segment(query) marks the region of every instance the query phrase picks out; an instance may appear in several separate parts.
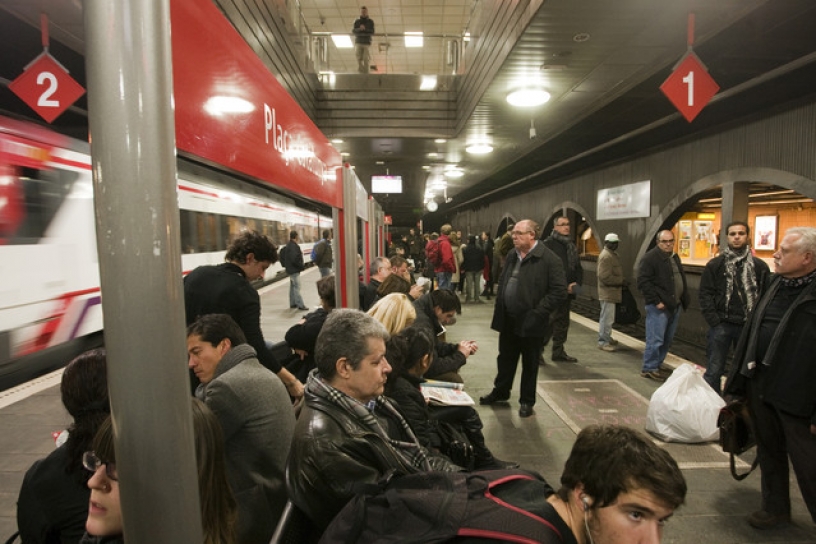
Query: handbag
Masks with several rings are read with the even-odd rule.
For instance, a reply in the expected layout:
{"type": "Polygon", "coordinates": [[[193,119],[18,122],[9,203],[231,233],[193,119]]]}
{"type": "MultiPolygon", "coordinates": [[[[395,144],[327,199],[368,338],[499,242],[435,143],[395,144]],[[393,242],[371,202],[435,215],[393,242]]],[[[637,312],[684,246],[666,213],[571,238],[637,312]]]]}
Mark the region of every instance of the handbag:
{"type": "Polygon", "coordinates": [[[440,439],[441,444],[439,450],[445,455],[454,463],[470,471],[474,469],[475,463],[475,450],[464,432],[458,426],[446,421],[438,420],[432,420],[434,423],[434,428],[440,439]]]}
{"type": "Polygon", "coordinates": [[[745,452],[756,445],[756,440],[750,413],[746,401],[741,399],[737,399],[730,402],[720,410],[717,421],[717,425],[720,431],[720,444],[724,452],[730,453],[730,467],[732,476],[739,481],[747,477],[756,467],[759,459],[755,458],[749,471],[743,474],[738,474],[735,467],[735,456],[745,452]]]}

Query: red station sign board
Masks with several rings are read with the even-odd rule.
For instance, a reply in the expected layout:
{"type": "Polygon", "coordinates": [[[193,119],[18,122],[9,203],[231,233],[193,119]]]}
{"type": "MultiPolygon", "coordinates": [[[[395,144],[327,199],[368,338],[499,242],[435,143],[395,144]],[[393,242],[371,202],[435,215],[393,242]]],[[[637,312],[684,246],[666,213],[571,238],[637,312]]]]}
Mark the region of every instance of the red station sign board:
{"type": "Polygon", "coordinates": [[[304,197],[336,207],[342,207],[342,185],[338,170],[342,165],[340,154],[264,64],[213,3],[196,0],[171,0],[173,71],[177,148],[183,151],[304,197]]]}
{"type": "Polygon", "coordinates": [[[8,87],[12,91],[45,120],[50,123],[60,115],[86,92],[84,88],[71,77],[66,70],[47,53],[43,53],[30,64],[26,68],[8,87]]]}
{"type": "Polygon", "coordinates": [[[669,77],[665,80],[660,89],[687,120],[691,122],[709,102],[718,91],[719,87],[697,56],[690,51],[669,77]]]}

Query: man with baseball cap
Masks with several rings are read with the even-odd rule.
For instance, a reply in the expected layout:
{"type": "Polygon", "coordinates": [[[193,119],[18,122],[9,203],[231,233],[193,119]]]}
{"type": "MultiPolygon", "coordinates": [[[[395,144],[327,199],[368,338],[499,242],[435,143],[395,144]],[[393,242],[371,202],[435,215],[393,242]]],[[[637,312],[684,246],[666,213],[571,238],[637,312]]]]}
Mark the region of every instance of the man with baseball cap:
{"type": "Polygon", "coordinates": [[[616,252],[619,242],[619,236],[614,233],[608,233],[604,239],[604,247],[597,261],[597,287],[600,306],[598,349],[610,352],[617,351],[617,341],[612,338],[612,326],[614,321],[616,304],[622,301],[622,287],[628,283],[624,277],[618,256],[616,252]]]}

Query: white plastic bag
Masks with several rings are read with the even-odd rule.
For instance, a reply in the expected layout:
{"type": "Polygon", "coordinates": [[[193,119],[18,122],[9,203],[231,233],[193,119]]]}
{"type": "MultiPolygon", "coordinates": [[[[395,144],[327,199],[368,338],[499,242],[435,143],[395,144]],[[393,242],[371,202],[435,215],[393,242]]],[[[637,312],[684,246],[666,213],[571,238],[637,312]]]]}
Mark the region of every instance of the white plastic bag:
{"type": "Polygon", "coordinates": [[[717,420],[720,409],[725,405],[724,401],[704,380],[700,368],[685,362],[673,372],[666,382],[655,391],[651,398],[647,413],[646,430],[664,441],[673,442],[695,443],[713,441],[719,439],[719,430],[717,426],[717,420]]]}

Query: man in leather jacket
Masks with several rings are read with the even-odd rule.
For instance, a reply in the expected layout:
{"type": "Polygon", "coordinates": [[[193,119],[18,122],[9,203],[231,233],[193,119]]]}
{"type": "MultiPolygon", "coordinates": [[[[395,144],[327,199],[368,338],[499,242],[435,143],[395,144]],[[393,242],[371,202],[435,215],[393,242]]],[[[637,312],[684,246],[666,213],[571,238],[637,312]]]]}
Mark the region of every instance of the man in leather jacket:
{"type": "Polygon", "coordinates": [[[463,470],[445,458],[431,453],[420,445],[411,428],[388,399],[382,395],[391,368],[385,357],[385,342],[389,336],[383,325],[373,318],[357,310],[337,309],[329,315],[318,337],[315,353],[317,367],[310,375],[306,385],[305,405],[297,422],[287,468],[287,481],[290,499],[308,515],[321,532],[350,499],[367,484],[374,484],[395,474],[408,474],[432,470],[456,471],[463,470]]]}

